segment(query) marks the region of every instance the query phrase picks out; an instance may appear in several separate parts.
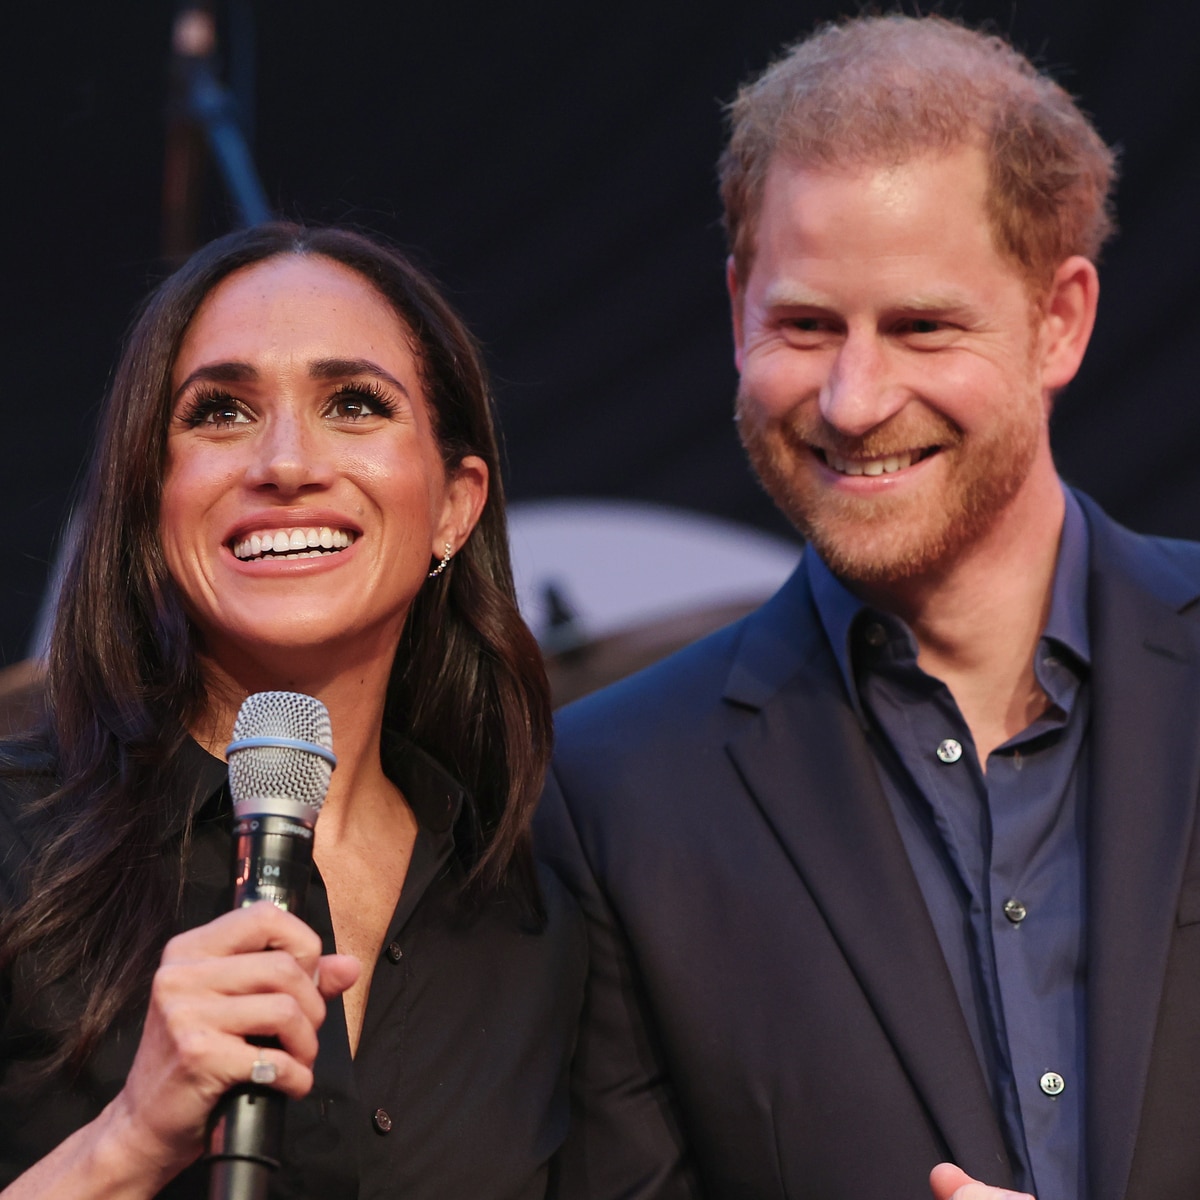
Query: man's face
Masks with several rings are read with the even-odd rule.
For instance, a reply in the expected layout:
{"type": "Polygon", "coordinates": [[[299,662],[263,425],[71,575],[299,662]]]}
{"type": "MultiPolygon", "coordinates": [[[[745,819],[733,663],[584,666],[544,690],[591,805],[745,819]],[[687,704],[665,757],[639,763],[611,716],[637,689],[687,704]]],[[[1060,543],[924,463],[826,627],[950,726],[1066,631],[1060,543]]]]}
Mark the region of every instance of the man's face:
{"type": "Polygon", "coordinates": [[[803,169],[777,159],[768,173],[759,220],[756,255],[746,280],[729,271],[740,382],[737,411],[742,442],[770,494],[840,577],[866,584],[895,582],[946,568],[1004,524],[1035,520],[1048,476],[1053,477],[1047,430],[1049,391],[1042,372],[1043,324],[1020,274],[995,248],[984,210],[986,171],[981,151],[967,149],[883,168],[803,169]]]}

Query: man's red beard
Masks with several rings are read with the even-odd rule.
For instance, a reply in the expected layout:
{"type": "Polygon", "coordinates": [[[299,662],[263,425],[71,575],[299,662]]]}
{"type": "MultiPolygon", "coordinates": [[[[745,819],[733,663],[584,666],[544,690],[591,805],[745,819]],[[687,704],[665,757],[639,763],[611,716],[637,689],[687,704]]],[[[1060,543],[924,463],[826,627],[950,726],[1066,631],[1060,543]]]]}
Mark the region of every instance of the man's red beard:
{"type": "Polygon", "coordinates": [[[949,565],[967,548],[977,543],[1012,500],[1031,471],[1042,432],[1040,410],[1031,394],[1028,409],[992,433],[967,435],[939,412],[921,408],[919,424],[902,413],[860,438],[848,438],[822,420],[814,405],[799,405],[784,421],[763,425],[756,406],[740,391],[737,399],[738,431],[754,470],[770,496],[837,576],[854,583],[881,584],[912,578],[949,565]],[[858,497],[832,488],[820,478],[826,467],[825,451],[845,459],[879,459],[915,451],[913,461],[945,455],[945,461],[925,468],[940,473],[941,483],[858,497]]]}

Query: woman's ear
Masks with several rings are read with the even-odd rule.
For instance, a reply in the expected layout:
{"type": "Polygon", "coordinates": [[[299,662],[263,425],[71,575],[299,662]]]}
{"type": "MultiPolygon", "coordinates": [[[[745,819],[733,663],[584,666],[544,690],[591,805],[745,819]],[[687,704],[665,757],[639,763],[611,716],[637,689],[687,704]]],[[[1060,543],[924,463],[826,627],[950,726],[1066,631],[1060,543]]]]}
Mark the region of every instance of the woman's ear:
{"type": "Polygon", "coordinates": [[[489,487],[489,468],[479,456],[467,455],[449,473],[443,515],[430,553],[435,560],[441,560],[448,542],[454,554],[460,550],[479,520],[487,500],[489,487]]]}

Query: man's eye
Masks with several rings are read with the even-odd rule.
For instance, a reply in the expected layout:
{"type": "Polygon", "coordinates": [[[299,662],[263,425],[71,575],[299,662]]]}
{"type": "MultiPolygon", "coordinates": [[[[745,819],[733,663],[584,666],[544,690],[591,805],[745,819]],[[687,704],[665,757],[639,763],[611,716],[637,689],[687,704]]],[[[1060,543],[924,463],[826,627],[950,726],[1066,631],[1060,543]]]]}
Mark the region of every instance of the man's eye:
{"type": "Polygon", "coordinates": [[[907,323],[907,328],[908,332],[916,334],[931,334],[939,332],[943,327],[940,321],[929,319],[913,319],[907,323]]]}

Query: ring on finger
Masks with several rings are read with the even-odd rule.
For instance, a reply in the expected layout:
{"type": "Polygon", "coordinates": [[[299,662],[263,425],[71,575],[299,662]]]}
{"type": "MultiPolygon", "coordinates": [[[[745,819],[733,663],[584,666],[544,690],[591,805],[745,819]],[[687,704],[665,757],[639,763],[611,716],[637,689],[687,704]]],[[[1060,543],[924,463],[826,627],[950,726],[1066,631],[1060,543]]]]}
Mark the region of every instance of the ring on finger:
{"type": "Polygon", "coordinates": [[[250,1082],[257,1085],[270,1086],[276,1082],[278,1073],[274,1063],[262,1057],[261,1051],[259,1052],[250,1070],[250,1082]]]}

